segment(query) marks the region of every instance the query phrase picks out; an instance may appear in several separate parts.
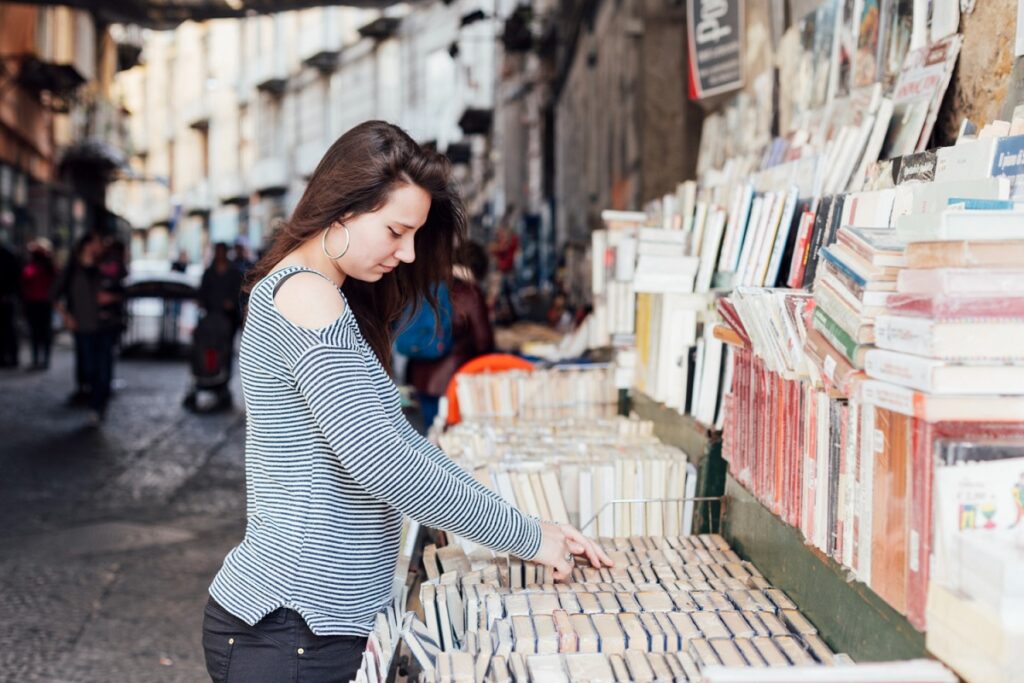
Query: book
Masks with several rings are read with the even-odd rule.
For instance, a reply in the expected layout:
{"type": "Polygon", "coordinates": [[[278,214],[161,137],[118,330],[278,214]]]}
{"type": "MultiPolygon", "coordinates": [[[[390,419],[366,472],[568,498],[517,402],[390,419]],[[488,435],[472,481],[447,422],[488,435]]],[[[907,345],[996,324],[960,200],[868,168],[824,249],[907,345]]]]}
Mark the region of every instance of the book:
{"type": "Polygon", "coordinates": [[[908,266],[905,254],[906,244],[897,238],[892,229],[888,228],[873,228],[850,226],[843,226],[837,234],[837,241],[870,265],[883,268],[899,268],[908,266]]]}
{"type": "Polygon", "coordinates": [[[975,268],[1014,267],[1024,263],[1024,244],[1015,240],[995,240],[989,241],[967,240],[957,241],[921,241],[908,244],[905,255],[907,268],[920,269],[966,267],[975,268]]]}
{"type": "Polygon", "coordinates": [[[865,371],[870,377],[909,388],[933,394],[998,395],[1024,395],[1024,365],[1001,363],[958,363],[881,349],[872,349],[865,355],[865,371]]]}
{"type": "Polygon", "coordinates": [[[981,295],[940,294],[936,295],[918,294],[892,294],[887,298],[885,312],[894,315],[940,319],[1024,319],[1024,297],[981,295]]]}
{"type": "Polygon", "coordinates": [[[875,343],[879,348],[948,360],[1024,360],[1024,319],[1011,320],[965,319],[942,320],[907,316],[883,315],[875,319],[875,343]]]}
{"type": "Polygon", "coordinates": [[[1024,291],[1024,269],[1016,268],[934,268],[932,269],[905,269],[900,271],[897,277],[896,292],[906,294],[994,294],[1006,296],[1024,291]]]}
{"type": "Polygon", "coordinates": [[[813,315],[813,325],[830,344],[843,354],[853,367],[863,370],[865,354],[872,346],[859,343],[821,308],[816,308],[813,315]]]}
{"type": "Polygon", "coordinates": [[[860,399],[865,403],[907,416],[916,417],[928,422],[953,421],[968,421],[1017,422],[1024,413],[1024,396],[993,396],[941,395],[931,394],[877,380],[867,380],[860,384],[860,399]]]}
{"type": "Polygon", "coordinates": [[[947,240],[1024,240],[1024,211],[988,210],[980,210],[970,211],[950,209],[934,214],[913,214],[900,217],[896,222],[896,236],[907,243],[923,241],[929,242],[947,240]]]}

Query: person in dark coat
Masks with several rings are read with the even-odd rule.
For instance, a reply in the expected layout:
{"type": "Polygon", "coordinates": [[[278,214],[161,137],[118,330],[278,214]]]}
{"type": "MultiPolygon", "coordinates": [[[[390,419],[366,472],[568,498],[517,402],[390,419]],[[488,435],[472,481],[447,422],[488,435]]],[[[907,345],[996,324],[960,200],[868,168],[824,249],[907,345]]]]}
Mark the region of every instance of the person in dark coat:
{"type": "Polygon", "coordinates": [[[241,321],[239,301],[244,275],[229,259],[229,251],[227,243],[217,243],[214,248],[214,259],[203,274],[198,294],[199,303],[206,315],[217,313],[224,314],[230,322],[233,335],[237,330],[241,321]]]}
{"type": "Polygon", "coordinates": [[[487,274],[488,257],[483,247],[474,242],[467,242],[459,252],[454,270],[450,296],[452,308],[452,348],[449,353],[435,360],[410,359],[407,368],[407,380],[415,389],[420,406],[425,430],[429,428],[437,415],[440,397],[446,393],[449,382],[459,368],[473,358],[492,352],[494,345],[494,331],[490,320],[486,297],[479,284],[487,274]]]}

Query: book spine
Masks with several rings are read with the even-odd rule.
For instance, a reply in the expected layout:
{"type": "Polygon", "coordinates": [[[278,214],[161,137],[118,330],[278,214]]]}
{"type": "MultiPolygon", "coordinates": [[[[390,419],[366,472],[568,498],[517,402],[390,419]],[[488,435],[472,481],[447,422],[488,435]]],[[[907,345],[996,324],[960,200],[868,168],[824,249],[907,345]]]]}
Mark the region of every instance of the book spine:
{"type": "Polygon", "coordinates": [[[871,349],[865,355],[865,370],[870,377],[901,386],[928,392],[934,392],[934,371],[937,364],[933,360],[909,354],[898,354],[880,349],[871,349]]]}
{"type": "Polygon", "coordinates": [[[822,255],[832,266],[846,277],[857,285],[862,288],[866,287],[867,282],[866,278],[859,274],[844,262],[827,247],[822,249],[822,255]]]}
{"type": "Polygon", "coordinates": [[[907,416],[921,417],[922,402],[918,393],[913,390],[874,380],[869,380],[862,383],[860,389],[860,398],[862,402],[880,408],[907,416]]]}
{"type": "Polygon", "coordinates": [[[813,316],[813,325],[829,342],[847,358],[854,367],[863,368],[863,363],[858,361],[861,355],[859,352],[862,347],[856,343],[852,337],[821,308],[815,308],[813,316]]]}
{"type": "Polygon", "coordinates": [[[903,352],[928,357],[934,355],[933,323],[930,319],[923,319],[883,315],[875,319],[875,343],[880,348],[903,352]]]}
{"type": "Polygon", "coordinates": [[[836,294],[826,287],[820,287],[815,293],[815,300],[817,305],[844,330],[859,330],[862,326],[863,322],[859,313],[843,303],[836,294]]]}

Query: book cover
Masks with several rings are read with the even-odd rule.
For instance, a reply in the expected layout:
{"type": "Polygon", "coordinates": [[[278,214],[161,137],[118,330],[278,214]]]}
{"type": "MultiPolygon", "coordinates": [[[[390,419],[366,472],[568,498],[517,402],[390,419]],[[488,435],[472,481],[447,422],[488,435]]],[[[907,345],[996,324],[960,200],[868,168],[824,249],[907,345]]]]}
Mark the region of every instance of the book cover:
{"type": "Polygon", "coordinates": [[[896,292],[904,294],[988,294],[1004,296],[1011,296],[1024,290],[1024,268],[955,268],[911,269],[901,270],[897,277],[896,292]]]}

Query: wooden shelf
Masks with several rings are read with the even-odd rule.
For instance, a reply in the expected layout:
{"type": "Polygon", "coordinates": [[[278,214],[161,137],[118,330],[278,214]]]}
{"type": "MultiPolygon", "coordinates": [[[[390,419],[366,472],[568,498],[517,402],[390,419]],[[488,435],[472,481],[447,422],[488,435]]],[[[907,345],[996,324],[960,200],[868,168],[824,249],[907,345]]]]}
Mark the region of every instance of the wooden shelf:
{"type": "Polygon", "coordinates": [[[785,591],[819,630],[820,634],[835,651],[848,654],[856,661],[885,661],[926,657],[925,636],[866,585],[850,578],[849,571],[804,541],[798,530],[787,524],[763,505],[733,477],[727,475],[725,487],[726,503],[722,534],[738,554],[753,563],[773,585],[785,591]]]}
{"type": "MultiPolygon", "coordinates": [[[[655,435],[664,443],[677,447],[687,454],[689,461],[696,467],[698,475],[696,493],[697,497],[715,497],[724,495],[726,465],[721,456],[721,434],[709,428],[690,416],[682,415],[640,392],[633,391],[631,395],[632,410],[640,417],[653,422],[655,435]]],[[[694,514],[694,533],[718,530],[721,516],[717,505],[696,504],[694,514]]]]}

